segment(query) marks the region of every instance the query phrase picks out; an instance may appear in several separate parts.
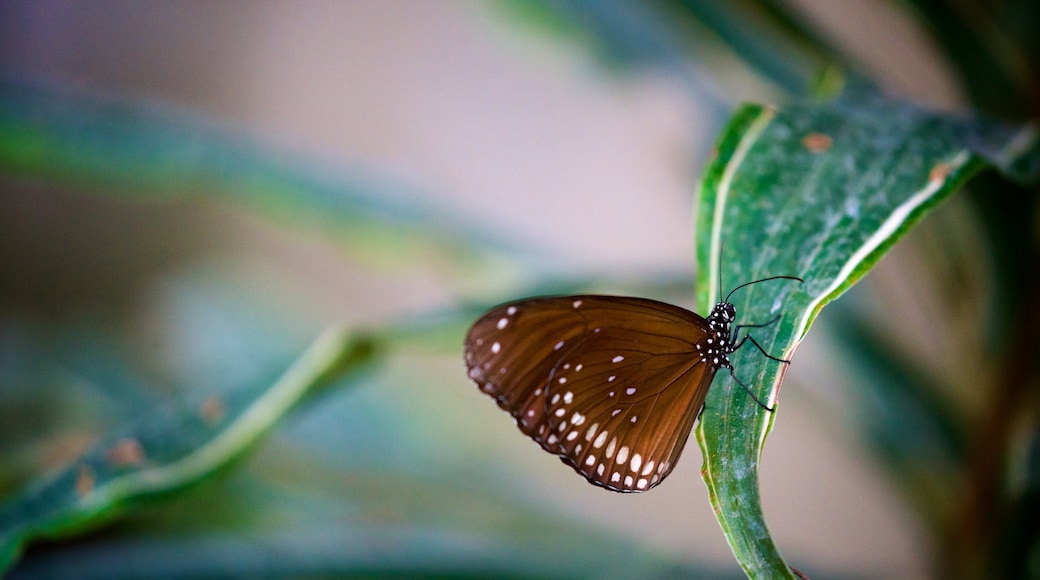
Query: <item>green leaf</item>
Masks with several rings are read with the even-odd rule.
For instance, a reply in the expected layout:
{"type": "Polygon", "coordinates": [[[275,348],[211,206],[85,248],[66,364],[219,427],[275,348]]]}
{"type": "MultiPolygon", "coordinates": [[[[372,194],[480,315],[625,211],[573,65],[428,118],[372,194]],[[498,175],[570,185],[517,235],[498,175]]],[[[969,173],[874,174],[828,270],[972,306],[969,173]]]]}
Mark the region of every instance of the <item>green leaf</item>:
{"type": "Polygon", "coordinates": [[[349,242],[342,247],[373,264],[423,263],[434,257],[446,265],[465,263],[463,258],[482,259],[503,248],[500,238],[458,220],[456,215],[432,206],[419,189],[366,169],[323,166],[262,144],[251,136],[188,113],[75,91],[14,82],[0,77],[0,174],[71,189],[147,201],[160,201],[188,197],[222,200],[280,217],[291,216],[327,226],[330,233],[349,242]]]}
{"type": "MultiPolygon", "coordinates": [[[[780,110],[750,104],[737,111],[721,138],[716,157],[707,169],[701,185],[697,220],[699,277],[698,306],[706,313],[723,292],[742,283],[780,274],[804,277],[805,284],[783,280],[753,285],[732,295],[740,323],[766,323],[779,315],[777,323],[751,331],[766,353],[789,360],[820,310],[862,277],[910,226],[975,173],[990,166],[1005,172],[1032,164],[1023,158],[1038,154],[1036,127],[1017,128],[928,111],[861,91],[829,104],[808,103],[780,110]]],[[[750,577],[790,577],[792,573],[770,535],[761,510],[757,472],[760,454],[775,416],[759,407],[729,376],[722,376],[709,396],[696,433],[705,459],[702,471],[717,517],[739,562],[750,577]]],[[[738,377],[763,401],[775,406],[785,366],[765,357],[750,343],[731,357],[738,377]]]]}
{"type": "Polygon", "coordinates": [[[716,37],[734,52],[740,60],[759,74],[790,93],[801,95],[808,94],[815,78],[830,63],[836,62],[835,52],[822,38],[799,25],[784,6],[756,1],[719,2],[710,0],[668,0],[659,3],[674,27],[680,28],[692,18],[699,22],[699,30],[689,27],[684,31],[686,37],[695,35],[716,37]]]}
{"type": "Polygon", "coordinates": [[[135,502],[178,490],[200,481],[238,459],[302,399],[348,373],[358,371],[372,358],[374,345],[368,338],[354,337],[341,330],[326,331],[276,382],[224,393],[217,393],[157,411],[126,427],[114,431],[57,474],[35,481],[0,508],[0,571],[7,569],[18,557],[27,543],[40,538],[57,538],[71,535],[113,518],[135,502]]]}
{"type": "Polygon", "coordinates": [[[732,77],[736,67],[746,67],[758,75],[741,77],[745,82],[754,82],[761,78],[790,93],[804,95],[814,89],[818,77],[826,69],[838,66],[841,55],[820,36],[799,22],[795,11],[775,0],[744,0],[725,2],[706,0],[658,0],[651,2],[632,0],[524,0],[501,2],[516,18],[590,47],[606,65],[614,69],[653,67],[665,69],[671,76],[688,81],[700,103],[716,99],[718,107],[728,109],[732,106],[712,88],[715,81],[732,77]],[[702,69],[715,71],[716,80],[708,83],[701,74],[702,69]]]}

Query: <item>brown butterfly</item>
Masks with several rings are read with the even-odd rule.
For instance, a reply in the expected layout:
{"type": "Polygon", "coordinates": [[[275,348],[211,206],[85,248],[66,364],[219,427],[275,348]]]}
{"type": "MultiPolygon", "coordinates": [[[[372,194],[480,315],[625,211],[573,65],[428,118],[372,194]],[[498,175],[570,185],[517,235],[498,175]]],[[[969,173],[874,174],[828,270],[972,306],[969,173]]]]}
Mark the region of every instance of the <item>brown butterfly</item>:
{"type": "Polygon", "coordinates": [[[673,469],[696,421],[716,372],[724,367],[758,404],[770,411],[735,375],[728,356],[750,340],[767,358],[786,364],[790,362],[767,354],[751,335],[737,336],[741,329],[766,326],[775,322],[733,326],[736,308],[728,301],[734,291],[754,283],[778,279],[803,280],[792,276],[775,276],[737,286],[706,318],[679,307],[643,298],[588,295],[535,298],[508,303],[490,310],[471,327],[465,342],[465,359],[470,379],[514,417],[520,430],[595,485],[619,492],[642,492],[659,484],[673,469]]]}

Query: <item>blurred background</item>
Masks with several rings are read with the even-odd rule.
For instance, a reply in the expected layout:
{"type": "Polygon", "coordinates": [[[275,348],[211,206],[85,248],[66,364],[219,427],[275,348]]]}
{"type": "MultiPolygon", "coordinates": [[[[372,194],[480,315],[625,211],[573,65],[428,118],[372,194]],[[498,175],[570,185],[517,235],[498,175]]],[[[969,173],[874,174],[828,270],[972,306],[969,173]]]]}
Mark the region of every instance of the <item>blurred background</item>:
{"type": "MultiPolygon", "coordinates": [[[[160,115],[189,118],[265,147],[320,178],[356,180],[418,217],[394,229],[330,222],[318,211],[215,195],[204,182],[169,192],[135,192],[131,183],[101,189],[0,175],[0,365],[5,365],[0,456],[5,491],[78,452],[115,420],[188,390],[242,383],[271,372],[331,323],[370,329],[467,304],[511,300],[548,277],[588,280],[584,290],[646,292],[692,308],[694,270],[691,225],[696,179],[728,114],[741,100],[776,103],[784,92],[718,51],[704,50],[705,67],[684,64],[682,76],[663,69],[610,66],[583,37],[544,26],[515,3],[462,1],[168,2],[17,0],[0,4],[0,74],[20,82],[144,106],[160,115]],[[393,237],[423,230],[467,233],[509,249],[488,262],[464,249],[440,253],[393,237]]],[[[625,496],[594,489],[526,439],[465,377],[460,345],[448,342],[424,352],[391,355],[375,378],[349,391],[334,392],[289,418],[241,469],[211,487],[103,532],[99,540],[34,548],[24,563],[60,557],[64,550],[123,550],[148,563],[147,547],[204,536],[216,544],[244,528],[305,543],[335,541],[337,525],[364,531],[448,519],[473,533],[562,517],[664,559],[740,575],[699,479],[700,451],[692,443],[669,481],[651,493],[625,496]],[[526,509],[534,519],[515,524],[508,515],[526,509]]],[[[763,506],[772,532],[791,563],[804,570],[870,577],[923,577],[935,546],[841,412],[840,372],[823,330],[812,329],[786,376],[783,403],[761,465],[763,506]]],[[[795,0],[783,3],[892,90],[944,109],[963,103],[949,70],[917,27],[890,3],[795,0]]],[[[919,259],[901,244],[863,284],[888,291],[892,305],[927,334],[929,288],[908,288],[900,273],[919,259]]]]}

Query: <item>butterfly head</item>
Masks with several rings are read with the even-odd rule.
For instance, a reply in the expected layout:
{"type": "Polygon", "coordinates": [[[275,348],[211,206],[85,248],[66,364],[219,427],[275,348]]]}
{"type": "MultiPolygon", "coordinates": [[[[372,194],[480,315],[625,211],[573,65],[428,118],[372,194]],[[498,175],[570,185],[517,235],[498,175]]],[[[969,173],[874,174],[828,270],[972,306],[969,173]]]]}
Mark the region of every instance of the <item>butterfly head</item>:
{"type": "Polygon", "coordinates": [[[734,349],[731,334],[731,327],[735,318],[735,308],[731,303],[723,301],[716,304],[707,318],[709,337],[703,344],[698,344],[697,348],[701,355],[702,360],[712,365],[716,368],[732,368],[728,356],[734,349]]]}

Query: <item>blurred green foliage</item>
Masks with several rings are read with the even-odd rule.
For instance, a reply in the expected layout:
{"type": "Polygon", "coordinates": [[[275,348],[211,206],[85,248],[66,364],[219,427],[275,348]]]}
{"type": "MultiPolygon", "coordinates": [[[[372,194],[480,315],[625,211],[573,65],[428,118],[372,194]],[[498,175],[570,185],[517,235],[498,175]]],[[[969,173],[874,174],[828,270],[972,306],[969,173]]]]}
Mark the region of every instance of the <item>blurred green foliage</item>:
{"type": "MultiPolygon", "coordinates": [[[[61,266],[49,269],[13,218],[30,206],[35,187],[87,196],[174,223],[185,206],[242,207],[290,228],[304,226],[336,241],[346,260],[398,273],[432,263],[465,280],[478,275],[507,280],[494,299],[596,286],[587,276],[561,277],[548,271],[529,247],[507,243],[431,204],[419,190],[360,168],[330,169],[265,148],[241,133],[178,113],[69,88],[6,80],[0,83],[0,174],[8,189],[0,226],[21,236],[5,241],[0,336],[0,486],[8,502],[0,511],[0,535],[14,551],[25,541],[47,539],[10,570],[10,577],[238,577],[421,576],[581,577],[740,576],[738,569],[694,569],[553,512],[506,474],[475,472],[458,429],[434,418],[454,411],[438,398],[430,353],[455,352],[467,323],[480,309],[456,286],[458,308],[405,319],[364,334],[366,373],[339,379],[349,390],[326,389],[270,442],[256,450],[253,442],[294,405],[286,406],[207,469],[145,493],[103,495],[87,519],[48,519],[65,508],[75,513],[112,475],[85,462],[139,457],[121,443],[150,417],[228,419],[277,390],[278,376],[305,352],[306,326],[219,276],[192,276],[147,232],[95,246],[69,239],[64,262],[85,265],[80,276],[61,266]],[[162,344],[142,344],[125,303],[155,290],[163,279],[162,344]],[[240,406],[199,407],[212,394],[247,393],[240,406]],[[114,252],[121,271],[93,267],[97,251],[114,252]],[[536,284],[512,287],[509,273],[520,266],[536,284]],[[136,244],[151,244],[159,264],[139,259],[136,244]],[[425,383],[422,396],[400,388],[408,382],[425,383]],[[94,293],[84,296],[77,284],[88,276],[94,293]],[[39,493],[64,480],[60,494],[39,493]]],[[[986,118],[1018,123],[1040,117],[1040,46],[1031,23],[1040,20],[1032,0],[991,3],[912,0],[899,5],[908,19],[930,35],[956,73],[973,110],[956,115],[931,114],[936,140],[977,153],[969,173],[938,176],[950,191],[989,162],[994,168],[973,180],[963,196],[975,245],[940,222],[918,241],[926,268],[906,273],[912,284],[928,282],[943,289],[935,334],[967,336],[954,356],[906,349],[907,332],[882,296],[857,295],[834,303],[816,326],[839,345],[846,412],[932,535],[936,577],[1040,577],[1040,529],[1034,515],[1040,494],[1040,333],[1040,239],[1036,185],[1040,162],[1036,125],[991,141],[969,131],[948,136],[947,127],[1005,127],[986,118]],[[981,305],[982,316],[963,317],[968,304],[981,305]]],[[[692,99],[712,102],[720,129],[738,104],[729,94],[737,76],[760,92],[759,102],[781,102],[781,115],[799,111],[806,120],[844,105],[849,119],[871,108],[849,95],[878,95],[871,74],[785,4],[771,0],[541,1],[500,3],[505,13],[577,42],[619,75],[651,67],[681,81],[692,99]]],[[[187,445],[174,455],[210,448],[210,436],[181,439],[177,427],[155,431],[187,445]]],[[[697,240],[701,277],[712,263],[708,240],[724,230],[700,229],[697,240]]],[[[919,159],[908,134],[895,132],[886,151],[906,149],[900,163],[919,159]]],[[[636,292],[674,294],[672,280],[647,280],[636,292]]],[[[757,556],[732,542],[748,574],[766,574],[747,564],[757,556]]],[[[339,368],[333,359],[309,368],[319,377],[339,368]]],[[[216,241],[199,234],[192,242],[203,248],[216,241]]],[[[727,281],[755,268],[737,265],[727,281]]]]}

